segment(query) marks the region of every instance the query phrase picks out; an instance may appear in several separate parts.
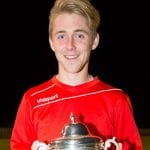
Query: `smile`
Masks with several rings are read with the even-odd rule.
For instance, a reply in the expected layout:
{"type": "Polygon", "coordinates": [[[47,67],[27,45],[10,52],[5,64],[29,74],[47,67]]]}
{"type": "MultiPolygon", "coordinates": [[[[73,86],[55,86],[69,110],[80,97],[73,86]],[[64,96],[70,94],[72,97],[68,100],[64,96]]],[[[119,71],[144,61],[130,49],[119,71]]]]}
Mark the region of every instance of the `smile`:
{"type": "Polygon", "coordinates": [[[75,55],[65,55],[64,57],[69,60],[75,59],[79,56],[75,55]]]}

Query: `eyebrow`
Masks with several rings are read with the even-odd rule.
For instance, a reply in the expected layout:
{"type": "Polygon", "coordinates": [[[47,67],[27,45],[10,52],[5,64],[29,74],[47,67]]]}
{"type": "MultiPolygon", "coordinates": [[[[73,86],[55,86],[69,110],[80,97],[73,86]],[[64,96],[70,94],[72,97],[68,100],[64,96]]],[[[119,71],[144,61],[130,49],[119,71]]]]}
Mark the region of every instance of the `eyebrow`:
{"type": "Polygon", "coordinates": [[[81,29],[78,29],[74,31],[77,32],[82,32],[88,35],[88,32],[85,30],[81,29]]]}
{"type": "MultiPolygon", "coordinates": [[[[77,32],[82,32],[88,35],[88,32],[85,30],[81,29],[77,29],[73,31],[76,33],[77,32]]],[[[56,35],[61,33],[65,33],[67,31],[63,30],[59,30],[61,31],[58,31],[54,34],[56,35]]]]}

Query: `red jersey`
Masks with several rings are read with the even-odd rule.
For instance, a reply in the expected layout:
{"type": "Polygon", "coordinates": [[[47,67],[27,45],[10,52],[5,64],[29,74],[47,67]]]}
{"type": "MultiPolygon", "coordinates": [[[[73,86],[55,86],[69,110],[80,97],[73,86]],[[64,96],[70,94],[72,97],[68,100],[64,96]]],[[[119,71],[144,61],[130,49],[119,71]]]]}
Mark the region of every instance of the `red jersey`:
{"type": "Polygon", "coordinates": [[[96,77],[92,81],[76,86],[72,86],[64,84],[57,80],[55,76],[52,79],[30,89],[24,93],[21,103],[18,110],[11,138],[11,150],[30,150],[33,141],[36,140],[43,141],[49,143],[51,139],[61,137],[61,133],[64,126],[70,122],[69,118],[71,113],[75,114],[78,121],[82,122],[86,125],[92,135],[98,136],[105,140],[109,138],[116,137],[117,141],[118,142],[122,143],[123,150],[142,150],[142,146],[140,137],[132,112],[132,108],[129,97],[126,93],[119,89],[113,87],[101,81],[96,77]]]}

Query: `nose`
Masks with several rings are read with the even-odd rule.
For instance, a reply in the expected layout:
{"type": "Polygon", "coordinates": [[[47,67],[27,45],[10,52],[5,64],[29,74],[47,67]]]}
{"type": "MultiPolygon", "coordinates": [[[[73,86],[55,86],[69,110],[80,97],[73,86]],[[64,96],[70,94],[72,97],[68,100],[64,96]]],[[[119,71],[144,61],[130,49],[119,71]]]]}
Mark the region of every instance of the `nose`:
{"type": "Polygon", "coordinates": [[[75,46],[75,43],[73,37],[69,37],[67,41],[67,49],[70,50],[74,50],[75,46]]]}

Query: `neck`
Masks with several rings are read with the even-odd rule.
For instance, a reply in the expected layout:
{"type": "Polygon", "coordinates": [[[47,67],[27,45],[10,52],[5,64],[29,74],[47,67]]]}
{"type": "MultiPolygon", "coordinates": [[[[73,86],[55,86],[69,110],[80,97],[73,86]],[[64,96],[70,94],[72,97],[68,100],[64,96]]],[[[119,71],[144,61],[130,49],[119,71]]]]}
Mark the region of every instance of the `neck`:
{"type": "Polygon", "coordinates": [[[74,86],[77,85],[85,83],[90,81],[93,80],[93,76],[89,74],[83,75],[74,74],[72,75],[62,75],[58,74],[56,77],[58,80],[66,84],[74,86]]]}

